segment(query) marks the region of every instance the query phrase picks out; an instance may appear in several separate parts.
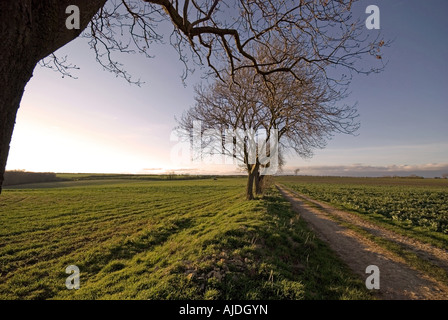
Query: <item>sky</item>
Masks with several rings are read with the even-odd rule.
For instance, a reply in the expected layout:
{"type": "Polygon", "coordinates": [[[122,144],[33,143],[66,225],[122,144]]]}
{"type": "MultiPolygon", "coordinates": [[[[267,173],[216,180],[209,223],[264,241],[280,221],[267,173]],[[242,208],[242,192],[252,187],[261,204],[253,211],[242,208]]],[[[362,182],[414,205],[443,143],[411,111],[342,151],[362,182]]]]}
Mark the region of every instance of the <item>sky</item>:
{"type": "MultiPolygon", "coordinates": [[[[94,52],[90,49],[86,39],[78,38],[57,51],[58,56],[67,56],[69,61],[81,69],[71,72],[77,79],[66,77],[49,69],[37,66],[26,88],[17,117],[6,169],[46,172],[120,173],[162,173],[170,171],[198,174],[222,174],[239,172],[234,164],[210,165],[179,160],[179,144],[171,133],[176,125],[175,117],[180,117],[185,110],[194,105],[194,86],[200,82],[203,72],[200,68],[183,83],[181,78],[184,68],[175,50],[168,44],[153,45],[152,52],[154,58],[148,59],[138,55],[123,55],[118,57],[132,77],[146,82],[141,86],[131,85],[102,68],[95,60],[94,52]]],[[[404,175],[416,174],[431,178],[448,172],[448,64],[446,60],[448,53],[448,2],[444,0],[416,1],[385,0],[381,1],[361,1],[356,12],[363,20],[369,16],[361,10],[370,5],[377,5],[380,10],[380,31],[384,38],[394,41],[383,53],[387,65],[382,73],[367,75],[355,75],[349,88],[351,93],[344,103],[357,103],[361,126],[356,135],[335,135],[324,149],[316,150],[312,158],[304,159],[289,153],[282,173],[288,174],[299,168],[301,174],[363,176],[404,175]]],[[[160,30],[168,30],[169,25],[163,23],[160,30]]]]}

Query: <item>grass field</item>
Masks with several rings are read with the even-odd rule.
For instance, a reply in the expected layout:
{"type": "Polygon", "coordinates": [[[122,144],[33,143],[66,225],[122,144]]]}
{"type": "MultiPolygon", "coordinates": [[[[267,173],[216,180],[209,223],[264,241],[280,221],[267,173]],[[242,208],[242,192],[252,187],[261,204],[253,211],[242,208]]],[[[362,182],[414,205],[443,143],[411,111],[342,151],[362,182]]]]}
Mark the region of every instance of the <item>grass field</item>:
{"type": "Polygon", "coordinates": [[[379,178],[322,177],[294,176],[276,178],[277,181],[298,192],[309,196],[314,199],[324,201],[343,209],[358,213],[371,220],[391,227],[398,231],[404,232],[409,236],[415,237],[443,248],[448,248],[448,180],[444,179],[379,178]]]}
{"type": "Polygon", "coordinates": [[[4,190],[0,198],[0,299],[372,299],[362,281],[352,275],[327,247],[313,235],[273,187],[264,197],[253,201],[244,201],[245,179],[237,178],[167,181],[138,181],[118,179],[67,181],[20,186],[4,190]],[[68,290],[65,286],[66,275],[65,270],[68,265],[77,265],[80,270],[80,290],[68,290]]]}

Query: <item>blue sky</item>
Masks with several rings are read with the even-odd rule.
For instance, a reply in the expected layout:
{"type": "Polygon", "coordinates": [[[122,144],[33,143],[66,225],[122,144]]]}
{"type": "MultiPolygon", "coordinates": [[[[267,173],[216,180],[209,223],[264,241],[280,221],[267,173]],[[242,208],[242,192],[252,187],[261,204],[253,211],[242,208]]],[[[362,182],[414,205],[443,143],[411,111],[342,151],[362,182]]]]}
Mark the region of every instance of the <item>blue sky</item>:
{"type": "MultiPolygon", "coordinates": [[[[149,59],[136,55],[123,55],[118,58],[135,79],[139,78],[146,83],[139,88],[103,70],[97,62],[85,39],[78,38],[59,50],[57,55],[67,55],[70,62],[81,68],[72,72],[78,79],[64,78],[49,69],[37,67],[25,90],[13,136],[7,169],[24,169],[32,171],[79,172],[106,172],[155,173],[170,170],[187,170],[192,173],[235,172],[235,166],[229,165],[214,166],[175,164],[170,155],[177,143],[169,140],[171,132],[176,123],[173,118],[194,104],[193,86],[200,81],[201,69],[187,78],[185,87],[181,80],[183,68],[174,49],[169,45],[155,45],[152,52],[156,58],[149,59]]],[[[448,62],[448,18],[448,2],[443,0],[416,1],[361,1],[356,12],[363,20],[368,16],[361,10],[374,3],[381,9],[381,32],[385,38],[395,41],[383,54],[388,64],[381,74],[355,75],[350,88],[351,94],[345,103],[358,103],[361,127],[356,136],[335,135],[324,150],[317,150],[313,158],[305,160],[291,154],[283,171],[287,173],[299,167],[304,174],[357,175],[414,174],[434,176],[448,171],[448,62]]]]}

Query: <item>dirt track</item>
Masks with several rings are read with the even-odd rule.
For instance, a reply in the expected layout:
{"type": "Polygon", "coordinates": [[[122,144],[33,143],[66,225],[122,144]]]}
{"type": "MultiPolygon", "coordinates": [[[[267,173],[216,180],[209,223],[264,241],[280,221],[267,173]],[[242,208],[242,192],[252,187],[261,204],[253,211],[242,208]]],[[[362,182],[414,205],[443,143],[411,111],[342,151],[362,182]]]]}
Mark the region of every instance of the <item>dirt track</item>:
{"type": "Polygon", "coordinates": [[[390,300],[426,299],[437,300],[448,300],[448,285],[435,280],[408,265],[403,259],[381,247],[372,241],[343,225],[335,220],[347,222],[360,228],[372,234],[394,242],[415,253],[420,257],[448,271],[448,252],[424,243],[406,237],[380,227],[364,220],[350,213],[336,209],[327,204],[317,201],[291,191],[283,186],[277,185],[278,189],[285,198],[291,202],[293,208],[309,225],[315,232],[319,238],[326,242],[355,273],[366,279],[368,275],[365,271],[368,265],[377,265],[380,271],[380,289],[376,291],[378,298],[390,300]]]}

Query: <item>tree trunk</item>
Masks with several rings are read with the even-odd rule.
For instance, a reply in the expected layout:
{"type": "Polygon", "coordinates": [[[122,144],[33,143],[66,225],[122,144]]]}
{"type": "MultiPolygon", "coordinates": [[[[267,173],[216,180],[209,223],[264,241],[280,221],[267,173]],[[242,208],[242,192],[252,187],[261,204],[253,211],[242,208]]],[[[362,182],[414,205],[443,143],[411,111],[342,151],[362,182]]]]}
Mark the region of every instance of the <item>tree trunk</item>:
{"type": "Polygon", "coordinates": [[[247,167],[248,173],[248,177],[246,189],[246,199],[249,200],[253,200],[254,198],[253,189],[254,183],[256,186],[257,177],[259,169],[259,164],[248,164],[247,167]]]}
{"type": "Polygon", "coordinates": [[[248,173],[248,177],[246,189],[246,199],[249,200],[253,200],[254,198],[253,192],[254,178],[255,176],[253,172],[249,171],[248,173]]]}
{"type": "Polygon", "coordinates": [[[0,92],[0,173],[0,194],[1,192],[5,169],[10,146],[10,142],[12,135],[17,112],[23,93],[25,85],[31,77],[33,68],[31,67],[20,70],[19,68],[15,69],[21,71],[17,72],[3,72],[4,68],[0,65],[0,83],[7,84],[0,92]]]}
{"type": "Polygon", "coordinates": [[[260,174],[259,170],[257,170],[257,173],[254,179],[255,181],[255,192],[257,195],[261,195],[263,192],[263,181],[265,176],[260,174]]]}
{"type": "Polygon", "coordinates": [[[0,1],[0,98],[0,194],[16,116],[25,87],[31,77],[35,66],[41,60],[78,36],[87,25],[94,15],[104,4],[106,0],[42,0],[38,1],[26,0],[16,0],[12,1],[0,1]],[[68,16],[65,11],[69,5],[77,5],[80,10],[80,29],[67,29],[64,24],[68,16]]]}

